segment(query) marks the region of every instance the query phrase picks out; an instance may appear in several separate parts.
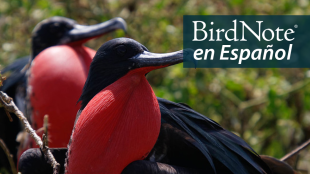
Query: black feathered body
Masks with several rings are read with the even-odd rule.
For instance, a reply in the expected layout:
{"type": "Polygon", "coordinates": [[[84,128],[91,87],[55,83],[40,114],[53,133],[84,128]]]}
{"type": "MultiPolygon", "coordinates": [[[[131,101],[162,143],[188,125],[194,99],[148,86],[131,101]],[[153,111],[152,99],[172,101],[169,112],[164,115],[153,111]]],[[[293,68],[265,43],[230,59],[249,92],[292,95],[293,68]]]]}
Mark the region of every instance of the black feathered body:
{"type": "MultiPolygon", "coordinates": [[[[6,93],[13,98],[14,102],[23,113],[25,110],[26,83],[26,73],[21,71],[29,61],[30,57],[26,56],[17,60],[8,66],[4,68],[1,72],[3,74],[10,73],[10,74],[3,83],[3,85],[0,90],[6,93]]],[[[20,124],[18,117],[12,113],[10,114],[13,120],[11,123],[4,109],[5,108],[0,108],[0,139],[2,139],[8,148],[11,154],[13,154],[13,158],[16,164],[17,159],[16,155],[19,144],[16,140],[18,133],[22,130],[22,126],[20,124]]],[[[10,169],[9,163],[5,154],[1,149],[0,151],[0,166],[10,169]]]]}
{"type": "MultiPolygon", "coordinates": [[[[192,109],[185,105],[172,102],[164,99],[158,98],[161,114],[161,128],[159,137],[154,147],[146,159],[142,161],[138,161],[134,162],[124,169],[123,174],[136,173],[165,174],[171,172],[171,174],[196,174],[210,173],[227,174],[232,173],[236,174],[261,173],[271,173],[268,167],[252,149],[241,138],[230,132],[224,129],[214,121],[196,112],[192,109]]],[[[45,169],[41,169],[39,173],[33,173],[38,174],[48,173],[45,169]]],[[[24,154],[21,159],[23,161],[27,160],[24,154]]],[[[40,168],[37,164],[36,166],[40,168]]]]}
{"type": "MultiPolygon", "coordinates": [[[[150,173],[155,174],[154,165],[165,164],[162,168],[172,171],[174,167],[185,168],[174,174],[210,173],[227,174],[231,173],[238,174],[267,174],[271,173],[270,169],[261,159],[253,149],[239,137],[223,128],[217,123],[183,104],[179,104],[157,97],[161,114],[161,129],[157,142],[145,160],[134,162],[128,165],[124,172],[130,173],[130,169],[136,173],[150,173]]],[[[168,65],[179,62],[180,56],[172,59],[165,59],[169,61],[160,61],[164,64],[154,64],[156,58],[152,58],[151,55],[158,58],[158,55],[154,56],[154,54],[149,52],[143,45],[131,39],[125,38],[119,38],[107,42],[99,48],[95,56],[91,65],[87,80],[84,86],[82,94],[79,100],[82,101],[81,111],[96,94],[122,77],[135,68],[140,68],[144,66],[157,66],[161,67],[168,65]]],[[[168,170],[164,171],[157,170],[156,174],[166,174],[168,170]]],[[[175,53],[170,55],[180,55],[175,53]]]]}
{"type": "Polygon", "coordinates": [[[263,162],[259,156],[249,145],[236,135],[226,130],[212,120],[197,112],[185,105],[172,102],[161,98],[157,98],[158,100],[161,112],[161,131],[158,140],[153,149],[147,158],[148,160],[166,163],[173,165],[182,166],[192,168],[199,168],[209,172],[210,173],[236,173],[240,174],[255,173],[271,173],[267,165],[263,162]]]}

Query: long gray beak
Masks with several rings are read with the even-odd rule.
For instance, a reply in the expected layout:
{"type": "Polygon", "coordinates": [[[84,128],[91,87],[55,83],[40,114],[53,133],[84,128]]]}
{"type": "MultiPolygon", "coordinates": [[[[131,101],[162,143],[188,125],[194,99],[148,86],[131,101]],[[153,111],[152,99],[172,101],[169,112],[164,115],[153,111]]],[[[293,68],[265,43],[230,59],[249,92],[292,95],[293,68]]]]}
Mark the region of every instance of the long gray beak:
{"type": "Polygon", "coordinates": [[[118,17],[117,17],[102,23],[88,26],[84,25],[75,24],[73,29],[69,31],[63,39],[61,39],[60,44],[64,44],[81,40],[88,39],[100,36],[101,35],[120,29],[124,30],[126,33],[127,27],[126,23],[122,18],[118,17]]]}
{"type": "Polygon", "coordinates": [[[153,53],[146,51],[132,58],[133,61],[137,63],[136,64],[135,68],[149,67],[153,66],[154,67],[168,66],[176,64],[183,62],[183,50],[179,51],[178,51],[170,53],[153,53]]]}

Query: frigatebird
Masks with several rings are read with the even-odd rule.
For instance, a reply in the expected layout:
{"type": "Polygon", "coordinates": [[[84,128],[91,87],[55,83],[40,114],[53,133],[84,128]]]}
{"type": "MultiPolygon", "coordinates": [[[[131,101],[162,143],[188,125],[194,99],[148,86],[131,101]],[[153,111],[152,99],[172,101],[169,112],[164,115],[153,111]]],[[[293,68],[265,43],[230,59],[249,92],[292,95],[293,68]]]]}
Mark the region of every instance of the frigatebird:
{"type": "MultiPolygon", "coordinates": [[[[240,174],[257,173],[271,173],[270,169],[262,160],[256,152],[239,137],[223,128],[214,121],[195,111],[186,105],[176,103],[156,97],[145,77],[149,71],[183,62],[183,51],[163,54],[150,53],[146,47],[134,40],[127,38],[118,38],[107,42],[99,48],[91,64],[89,73],[80,98],[81,105],[69,144],[69,148],[65,168],[67,174],[74,173],[107,173],[112,174],[121,173],[125,174],[144,173],[152,174],[167,173],[185,174],[204,173],[236,173],[240,174]]],[[[43,167],[46,162],[38,149],[30,149],[23,154],[18,168],[23,174],[32,173],[48,173],[51,168],[43,167]]],[[[64,156],[68,149],[52,149],[58,152],[56,159],[63,165],[65,161],[64,156]]]]}
{"type": "Polygon", "coordinates": [[[67,36],[60,39],[60,42],[66,42],[66,44],[50,47],[44,50],[33,60],[28,73],[28,95],[30,100],[31,108],[30,108],[32,119],[32,125],[36,130],[43,127],[43,119],[46,114],[49,116],[49,129],[48,127],[49,143],[49,147],[66,147],[69,141],[77,111],[80,109],[76,102],[80,95],[87,77],[91,61],[96,52],[93,50],[82,45],[90,39],[115,30],[120,28],[124,30],[126,29],[126,24],[122,18],[115,18],[100,24],[89,26],[83,26],[79,25],[66,32],[67,36]]]}
{"type": "MultiPolygon", "coordinates": [[[[43,107],[53,104],[58,105],[63,104],[63,107],[67,107],[66,112],[60,109],[57,111],[64,114],[55,115],[43,109],[33,110],[33,113],[41,112],[30,120],[36,129],[42,127],[43,115],[49,113],[51,126],[49,131],[52,133],[50,137],[50,147],[66,147],[70,137],[76,113],[79,108],[76,103],[82,89],[87,76],[89,66],[95,51],[83,46],[83,44],[90,39],[95,38],[118,29],[126,30],[126,24],[124,20],[120,18],[115,18],[99,24],[89,26],[77,24],[74,20],[63,17],[51,17],[37,24],[32,33],[31,50],[31,55],[20,59],[3,69],[2,73],[11,72],[10,76],[4,82],[1,90],[12,96],[19,109],[25,113],[26,107],[25,101],[26,95],[27,81],[26,72],[24,67],[31,61],[33,71],[29,72],[31,83],[27,90],[36,89],[39,87],[45,88],[44,92],[48,95],[55,95],[63,90],[68,91],[65,93],[74,98],[71,103],[65,99],[61,100],[69,103],[62,103],[59,101],[48,98],[39,104],[43,107]],[[56,84],[59,86],[51,85],[58,82],[55,75],[53,80],[48,74],[43,74],[42,71],[46,72],[48,68],[58,73],[63,69],[76,69],[79,73],[74,74],[74,70],[67,72],[74,76],[74,85],[71,89],[65,88],[69,86],[63,85],[65,89],[58,87],[62,84],[56,84]],[[55,126],[60,124],[55,124],[54,116],[59,116],[65,125],[60,132],[54,134],[55,126]],[[34,79],[42,76],[44,80],[51,80],[49,88],[44,84],[37,84],[34,81],[43,79],[34,79]],[[58,70],[54,69],[55,63],[61,63],[61,61],[66,61],[63,67],[58,65],[58,70]],[[50,57],[50,53],[58,53],[60,54],[56,57],[50,57]],[[81,73],[84,67],[84,77],[81,73]],[[40,55],[43,51],[45,55],[40,55]],[[41,61],[46,58],[45,62],[41,61]],[[51,61],[47,59],[52,58],[51,61]]],[[[22,130],[17,117],[13,115],[13,122],[11,123],[2,108],[0,108],[0,138],[4,140],[10,151],[13,155],[16,163],[16,156],[18,143],[16,140],[17,133],[22,130]]],[[[38,100],[42,97],[46,97],[46,95],[38,94],[32,101],[32,108],[37,109],[38,100]]],[[[5,155],[4,159],[0,158],[1,165],[5,165],[6,161],[5,155]]],[[[63,79],[67,74],[59,74],[63,79]]],[[[35,145],[25,144],[31,147],[35,145]]],[[[34,95],[32,90],[32,95],[34,95]]]]}

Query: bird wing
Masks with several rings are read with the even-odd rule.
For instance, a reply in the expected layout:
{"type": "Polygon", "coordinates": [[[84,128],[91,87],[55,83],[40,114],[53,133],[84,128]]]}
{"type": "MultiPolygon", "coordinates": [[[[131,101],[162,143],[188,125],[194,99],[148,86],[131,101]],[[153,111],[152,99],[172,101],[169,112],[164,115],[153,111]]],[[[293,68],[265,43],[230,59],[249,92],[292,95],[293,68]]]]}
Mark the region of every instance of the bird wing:
{"type": "Polygon", "coordinates": [[[11,64],[4,68],[4,69],[0,72],[5,73],[9,71],[18,71],[22,70],[27,63],[29,63],[30,56],[27,56],[20,58],[15,61],[11,64]]]}
{"type": "Polygon", "coordinates": [[[1,88],[2,91],[7,92],[11,87],[16,85],[17,83],[22,82],[24,83],[26,80],[25,72],[21,72],[21,71],[27,64],[29,62],[30,56],[26,56],[26,57],[21,58],[17,60],[8,66],[4,68],[1,72],[3,74],[9,72],[11,72],[10,76],[3,82],[3,86],[1,88]]]}
{"type": "Polygon", "coordinates": [[[268,167],[261,159],[257,153],[244,141],[236,135],[222,128],[219,124],[203,115],[195,111],[186,105],[172,102],[161,98],[156,98],[158,99],[161,112],[162,116],[162,122],[166,122],[185,132],[189,135],[196,141],[193,145],[201,151],[207,159],[215,171],[216,172],[213,159],[215,159],[221,163],[229,169],[233,173],[243,174],[254,173],[271,173],[268,167]]]}
{"type": "MultiPolygon", "coordinates": [[[[23,97],[24,96],[26,92],[25,87],[26,89],[26,80],[25,73],[21,71],[25,65],[29,62],[30,56],[29,56],[18,59],[14,62],[2,70],[1,71],[2,74],[9,72],[11,72],[10,76],[3,82],[3,86],[0,87],[0,90],[3,91],[9,95],[9,96],[14,98],[14,101],[21,110],[23,111],[24,106],[23,97]],[[18,84],[22,85],[24,90],[20,92],[21,95],[16,96],[17,91],[16,90],[18,84]]],[[[4,109],[5,108],[0,108],[0,138],[5,142],[9,149],[12,154],[14,154],[14,159],[16,162],[17,158],[16,154],[17,152],[17,148],[19,143],[15,140],[17,135],[21,130],[22,129],[19,120],[15,114],[11,113],[11,117],[13,118],[13,122],[9,121],[9,120],[4,109]]]]}

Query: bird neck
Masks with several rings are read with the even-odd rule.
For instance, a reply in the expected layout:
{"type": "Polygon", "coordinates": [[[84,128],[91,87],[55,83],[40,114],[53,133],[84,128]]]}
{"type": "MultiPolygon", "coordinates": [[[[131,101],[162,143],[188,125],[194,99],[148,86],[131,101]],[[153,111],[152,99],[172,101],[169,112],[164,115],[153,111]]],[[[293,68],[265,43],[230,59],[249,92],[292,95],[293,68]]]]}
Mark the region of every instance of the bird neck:
{"type": "Polygon", "coordinates": [[[108,86],[96,95],[85,107],[76,123],[71,139],[71,143],[69,147],[68,160],[66,170],[66,174],[79,173],[100,173],[119,174],[129,164],[134,161],[144,159],[152,149],[158,137],[160,128],[160,111],[156,97],[151,87],[145,77],[147,69],[139,69],[130,72],[112,84],[108,86]]]}
{"type": "MultiPolygon", "coordinates": [[[[47,43],[41,42],[43,43],[38,43],[34,41],[32,41],[31,58],[32,60],[37,56],[43,51],[48,48],[55,46],[60,46],[63,45],[56,42],[51,43],[47,43]]],[[[91,49],[82,45],[88,41],[89,40],[93,38],[88,38],[80,41],[72,42],[67,44],[63,44],[77,49],[86,49],[84,48],[91,49]]],[[[96,52],[93,49],[94,53],[93,55],[95,55],[96,52]]],[[[32,40],[34,40],[33,38],[32,40]]]]}

